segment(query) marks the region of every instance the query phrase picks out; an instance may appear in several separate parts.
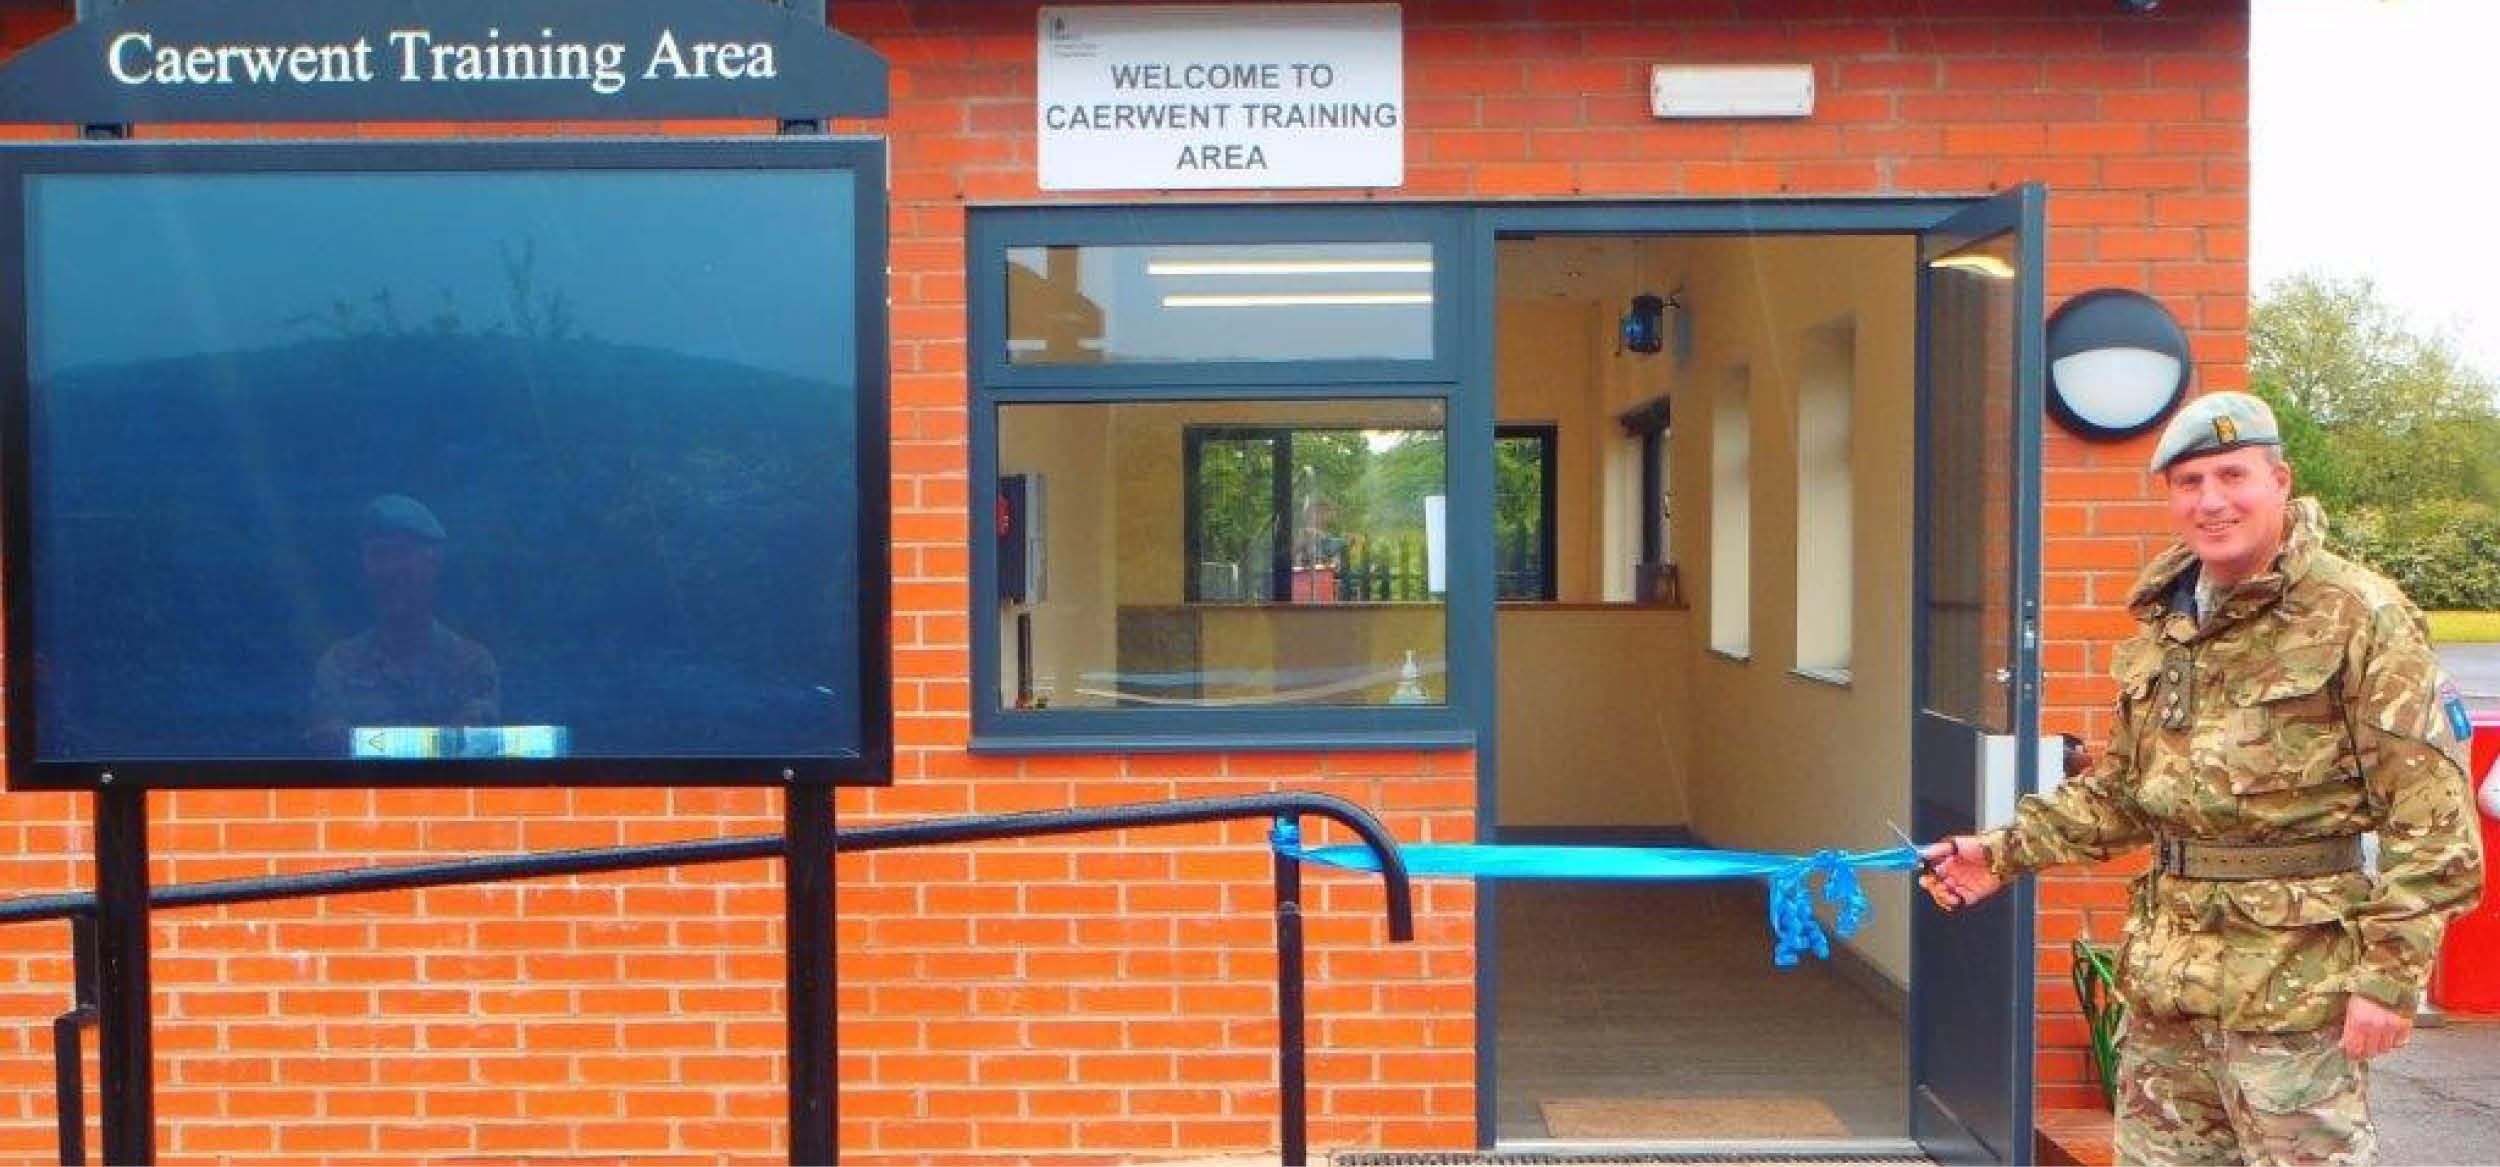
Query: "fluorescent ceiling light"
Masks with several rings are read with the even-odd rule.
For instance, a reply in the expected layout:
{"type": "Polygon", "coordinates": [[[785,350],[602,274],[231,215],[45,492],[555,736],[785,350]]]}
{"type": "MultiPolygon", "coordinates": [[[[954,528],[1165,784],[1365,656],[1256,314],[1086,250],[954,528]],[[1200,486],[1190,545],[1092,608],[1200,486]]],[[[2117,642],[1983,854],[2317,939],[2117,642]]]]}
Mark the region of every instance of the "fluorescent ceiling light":
{"type": "Polygon", "coordinates": [[[1432,304],[1432,294],[1428,292],[1315,292],[1236,294],[1177,294],[1162,296],[1161,303],[1164,308],[1246,308],[1324,306],[1407,306],[1432,304]]]}
{"type": "Polygon", "coordinates": [[[1996,279],[2012,279],[2017,274],[2011,263],[2001,257],[1980,252],[1950,254],[1930,261],[1930,267],[1942,269],[1965,270],[1996,279]]]}
{"type": "Polygon", "coordinates": [[[1148,262],[1147,273],[1154,276],[1285,276],[1310,275],[1432,274],[1433,262],[1429,259],[1403,260],[1161,260],[1148,262]]]}

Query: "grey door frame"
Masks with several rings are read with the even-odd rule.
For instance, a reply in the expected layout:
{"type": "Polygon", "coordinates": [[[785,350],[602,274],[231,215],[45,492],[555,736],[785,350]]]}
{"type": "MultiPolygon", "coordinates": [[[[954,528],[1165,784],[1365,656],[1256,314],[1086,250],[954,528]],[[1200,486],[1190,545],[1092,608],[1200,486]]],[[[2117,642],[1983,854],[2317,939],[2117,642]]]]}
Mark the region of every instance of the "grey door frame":
{"type": "MultiPolygon", "coordinates": [[[[1914,574],[1911,828],[1921,839],[1975,830],[2010,807],[2011,795],[2036,789],[2038,760],[2043,380],[2044,189],[2027,183],[1974,204],[1920,236],[1917,553],[1922,569],[1914,574]],[[2009,235],[2016,245],[2009,361],[2015,481],[2006,501],[2011,561],[2005,627],[2004,726],[1977,725],[1931,708],[1930,574],[1923,569],[1938,553],[1929,540],[1939,529],[1927,488],[1938,462],[1930,413],[1942,404],[1930,361],[1936,297],[1927,287],[1937,276],[1927,261],[1978,241],[2009,235]],[[2003,773],[1992,778],[1985,760],[1991,737],[2000,738],[1995,756],[2003,773]]],[[[1921,910],[1911,923],[1911,1135],[1942,1162],[2030,1162],[2035,1028],[2035,885],[2025,879],[1988,901],[1949,918],[1921,910]],[[2007,994],[2006,1009],[1974,1015],[1963,1004],[1994,990],[2007,994]]]]}
{"type": "MultiPolygon", "coordinates": [[[[1498,242],[1506,238],[1569,236],[1671,236],[1781,234],[1896,234],[1922,239],[1951,220],[2006,196],[1972,195],[1925,197],[1746,199],[1529,203],[1477,206],[1461,235],[1469,259],[1460,319],[1478,325],[1464,329],[1460,396],[1485,402],[1469,419],[1482,433],[1463,431],[1452,417],[1451,451],[1491,447],[1495,364],[1498,242]]],[[[1480,958],[1499,943],[1496,913],[1501,885],[1486,881],[1477,896],[1477,1145],[1497,1146],[1497,1083],[1494,1006],[1499,992],[1497,962],[1480,958]]],[[[2018,569],[2036,605],[2039,564],[2037,542],[2041,445],[2038,385],[2025,384],[2018,406],[2018,518],[2032,533],[2019,537],[2018,569]]],[[[2029,1053],[2033,1020],[2030,959],[2031,903],[2027,886],[2006,904],[2020,915],[2022,989],[2006,1004],[2023,1046],[2008,1090],[2021,1102],[2014,1120],[2027,1130],[2033,1070],[2029,1053]]],[[[1478,839],[1490,843],[1499,819],[1497,779],[1498,713],[1488,683],[1477,731],[1478,839]]],[[[1466,628],[1483,637],[1482,657],[1499,676],[1489,589],[1474,612],[1451,612],[1453,635],[1466,628]]],[[[2018,313],[2016,328],[2036,358],[2040,323],[2034,295],[2018,313]]],[[[2023,277],[2037,284],[2042,231],[2026,230],[2023,277]]],[[[1914,1132],[1924,1040],[1914,1024],[1910,1033],[1914,1132]]],[[[2037,721],[2036,650],[2020,687],[2032,696],[2015,716],[2037,721]]],[[[2041,192],[2036,185],[2018,190],[2027,210],[2026,227],[2037,227],[2041,192]]],[[[1924,411],[1930,390],[1922,367],[1916,390],[1918,408],[1924,411]]],[[[1924,674],[1924,644],[1913,643],[1913,677],[1924,674]]],[[[1925,285],[1921,279],[1920,350],[1924,361],[1925,285]]],[[[1922,451],[1917,473],[1923,485],[1927,468],[1922,451]]],[[[1916,699],[1903,715],[1916,718],[1916,699]]]]}

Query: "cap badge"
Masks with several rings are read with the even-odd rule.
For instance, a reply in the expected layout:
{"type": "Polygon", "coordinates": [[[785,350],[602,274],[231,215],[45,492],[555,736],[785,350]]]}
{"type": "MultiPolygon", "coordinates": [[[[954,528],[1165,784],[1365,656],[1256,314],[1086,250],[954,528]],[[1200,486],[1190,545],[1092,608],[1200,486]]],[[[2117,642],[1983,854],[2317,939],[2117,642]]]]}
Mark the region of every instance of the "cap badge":
{"type": "Polygon", "coordinates": [[[2216,417],[2212,423],[2217,442],[2224,444],[2235,443],[2238,439],[2236,422],[2228,417],[2216,417]]]}

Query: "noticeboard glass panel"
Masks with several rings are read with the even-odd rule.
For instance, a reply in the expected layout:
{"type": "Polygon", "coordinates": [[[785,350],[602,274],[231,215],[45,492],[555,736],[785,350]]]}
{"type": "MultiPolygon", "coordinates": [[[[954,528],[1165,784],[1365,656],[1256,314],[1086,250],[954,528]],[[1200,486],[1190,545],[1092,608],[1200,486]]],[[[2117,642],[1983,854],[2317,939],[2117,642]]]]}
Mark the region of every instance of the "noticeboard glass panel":
{"type": "Polygon", "coordinates": [[[12,725],[12,783],[26,771],[145,766],[170,786],[186,771],[257,785],[496,781],[736,781],[780,781],[782,769],[857,781],[882,743],[885,701],[862,662],[882,658],[882,555],[865,559],[863,480],[863,409],[862,270],[860,174],[840,166],[509,166],[320,171],[209,166],[21,176],[24,332],[12,559],[12,658],[33,691],[31,728],[12,725]]]}

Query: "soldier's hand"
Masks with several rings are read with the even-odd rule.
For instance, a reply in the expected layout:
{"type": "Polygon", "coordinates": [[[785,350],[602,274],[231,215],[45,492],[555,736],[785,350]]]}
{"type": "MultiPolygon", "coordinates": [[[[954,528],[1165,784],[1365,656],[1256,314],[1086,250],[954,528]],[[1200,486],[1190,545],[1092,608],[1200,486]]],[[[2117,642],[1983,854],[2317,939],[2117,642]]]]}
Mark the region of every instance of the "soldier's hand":
{"type": "Polygon", "coordinates": [[[2395,1050],[2408,1040],[2414,1025],[2413,1018],[2356,993],[2349,996],[2341,1043],[2346,1056],[2355,1061],[2364,1061],[2395,1050]]]}
{"type": "Polygon", "coordinates": [[[1941,909],[1949,911],[1974,904],[1999,890],[2003,883],[1993,870],[1988,850],[1977,836],[1950,836],[1921,850],[1922,866],[1919,883],[1941,909]]]}

